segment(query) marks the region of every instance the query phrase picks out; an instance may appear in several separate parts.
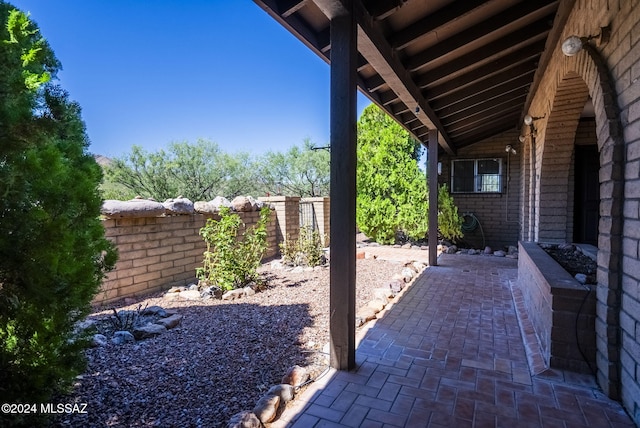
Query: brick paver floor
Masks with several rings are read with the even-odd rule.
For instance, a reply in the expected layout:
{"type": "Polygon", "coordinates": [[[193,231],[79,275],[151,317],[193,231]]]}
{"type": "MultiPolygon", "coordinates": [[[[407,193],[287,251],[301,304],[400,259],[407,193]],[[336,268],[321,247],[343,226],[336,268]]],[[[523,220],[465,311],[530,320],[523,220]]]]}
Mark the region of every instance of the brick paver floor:
{"type": "Polygon", "coordinates": [[[296,428],[325,427],[567,427],[630,427],[634,425],[619,403],[609,399],[598,389],[593,376],[553,370],[531,371],[518,320],[510,285],[517,277],[517,260],[486,256],[441,255],[438,266],[428,268],[360,339],[356,354],[358,368],[351,372],[331,371],[312,385],[288,407],[272,427],[292,426],[296,428]]]}

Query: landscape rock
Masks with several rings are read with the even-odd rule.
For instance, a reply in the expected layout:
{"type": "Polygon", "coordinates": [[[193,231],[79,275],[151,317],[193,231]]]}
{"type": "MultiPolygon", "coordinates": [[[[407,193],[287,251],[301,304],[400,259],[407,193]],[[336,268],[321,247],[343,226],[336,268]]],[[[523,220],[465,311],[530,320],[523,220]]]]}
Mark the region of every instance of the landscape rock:
{"type": "Polygon", "coordinates": [[[360,326],[364,324],[368,321],[375,319],[377,312],[373,309],[367,305],[365,305],[356,311],[356,326],[360,326]]]}
{"type": "Polygon", "coordinates": [[[101,334],[94,334],[92,340],[92,346],[95,347],[102,347],[107,345],[108,341],[107,342],[107,337],[101,334]]]}
{"type": "Polygon", "coordinates": [[[276,395],[266,395],[261,397],[255,406],[253,412],[262,423],[267,423],[271,422],[275,419],[280,402],[280,397],[276,395]]]}
{"type": "Polygon", "coordinates": [[[157,336],[167,331],[167,330],[164,326],[157,324],[145,324],[147,325],[139,326],[135,327],[133,331],[133,335],[135,339],[140,340],[157,336]]]}
{"type": "Polygon", "coordinates": [[[212,214],[218,212],[218,211],[217,207],[212,204],[211,202],[203,201],[196,201],[194,204],[194,211],[197,213],[208,214],[212,214]]]}
{"type": "Polygon", "coordinates": [[[376,300],[369,301],[367,304],[368,307],[372,309],[377,313],[383,310],[386,304],[381,301],[382,300],[374,299],[376,300]]]}
{"type": "Polygon", "coordinates": [[[233,289],[235,290],[230,290],[226,292],[222,295],[222,300],[233,300],[241,298],[245,296],[245,290],[243,289],[233,289]]]}
{"type": "Polygon", "coordinates": [[[198,290],[187,290],[179,292],[179,296],[181,299],[188,300],[198,300],[201,298],[200,293],[198,290]]]}
{"type": "Polygon", "coordinates": [[[500,250],[496,250],[493,254],[494,256],[499,257],[505,257],[506,255],[506,253],[505,252],[500,250]]]}
{"type": "Polygon", "coordinates": [[[484,254],[489,255],[493,253],[492,249],[490,248],[492,247],[486,246],[483,252],[484,254]]]}
{"type": "Polygon", "coordinates": [[[236,196],[231,202],[233,209],[238,212],[248,212],[255,211],[255,207],[252,205],[251,201],[248,197],[244,196],[236,196]]]}
{"type": "Polygon", "coordinates": [[[389,284],[389,288],[395,293],[399,293],[405,287],[405,283],[403,280],[393,279],[389,284]]]}
{"type": "Polygon", "coordinates": [[[253,412],[249,411],[242,411],[232,416],[228,423],[227,428],[262,428],[263,426],[259,419],[253,412]]]}
{"type": "Polygon", "coordinates": [[[381,288],[376,288],[372,290],[374,298],[383,302],[387,302],[394,297],[395,293],[388,287],[379,287],[381,288]]]}
{"type": "Polygon", "coordinates": [[[155,315],[163,318],[168,316],[167,311],[166,313],[165,309],[160,306],[155,305],[146,308],[141,311],[141,315],[145,316],[148,315],[155,315]]]}
{"type": "Polygon", "coordinates": [[[256,294],[256,292],[251,286],[247,286],[243,288],[244,294],[244,296],[251,296],[256,294]]]}
{"type": "Polygon", "coordinates": [[[415,272],[413,269],[406,267],[402,269],[401,274],[405,282],[410,282],[413,277],[415,276],[415,272]]]}
{"type": "Polygon", "coordinates": [[[155,323],[164,327],[168,330],[178,326],[183,318],[183,316],[178,314],[176,314],[171,316],[157,320],[155,323]]]}
{"type": "Polygon", "coordinates": [[[136,340],[134,336],[131,332],[125,330],[121,330],[115,332],[111,340],[111,342],[117,345],[121,345],[125,343],[132,343],[136,340]]]}
{"type": "Polygon", "coordinates": [[[101,213],[106,216],[112,218],[129,218],[152,217],[161,216],[165,214],[165,208],[163,204],[146,199],[134,199],[129,201],[105,200],[101,209],[101,213]]]}
{"type": "Polygon", "coordinates": [[[222,196],[217,196],[208,203],[217,211],[218,211],[223,207],[230,208],[231,210],[232,206],[232,205],[230,201],[226,198],[222,196]]]}
{"type": "Polygon", "coordinates": [[[176,215],[193,214],[195,211],[194,207],[194,203],[190,200],[186,198],[179,196],[178,198],[170,199],[165,200],[163,204],[165,210],[165,214],[170,215],[176,215]]]}
{"type": "Polygon", "coordinates": [[[256,199],[251,196],[247,196],[251,204],[254,211],[258,211],[265,206],[263,205],[265,205],[263,201],[256,200],[256,199]]]}
{"type": "Polygon", "coordinates": [[[274,395],[280,398],[281,402],[285,403],[291,401],[294,397],[295,393],[295,389],[292,385],[288,384],[280,384],[272,386],[268,391],[266,395],[274,395]]]}
{"type": "Polygon", "coordinates": [[[288,369],[286,373],[282,379],[282,384],[287,384],[291,385],[295,387],[301,385],[308,380],[309,374],[306,369],[298,365],[294,365],[288,369]]]}
{"type": "Polygon", "coordinates": [[[418,273],[425,269],[426,267],[427,266],[423,263],[418,261],[413,262],[413,264],[414,267],[418,273]]]}

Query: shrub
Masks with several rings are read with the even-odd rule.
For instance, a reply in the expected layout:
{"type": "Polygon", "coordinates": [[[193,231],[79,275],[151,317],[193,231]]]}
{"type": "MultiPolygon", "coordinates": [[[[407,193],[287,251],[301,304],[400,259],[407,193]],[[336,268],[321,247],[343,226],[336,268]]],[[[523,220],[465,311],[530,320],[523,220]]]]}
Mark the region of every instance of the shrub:
{"type": "Polygon", "coordinates": [[[261,209],[259,222],[253,227],[248,229],[240,239],[238,239],[239,228],[243,224],[238,214],[232,213],[230,209],[225,207],[221,208],[219,213],[220,219],[216,220],[212,218],[208,219],[206,225],[200,229],[200,234],[206,243],[207,248],[204,254],[202,267],[196,269],[197,278],[211,286],[215,286],[225,291],[244,286],[258,278],[257,270],[267,247],[267,236],[266,225],[270,217],[271,210],[266,206],[261,209]]]}
{"type": "MultiPolygon", "coordinates": [[[[0,179],[2,195],[0,199],[0,403],[42,403],[67,389],[76,375],[82,371],[84,342],[75,331],[75,325],[89,313],[91,300],[99,289],[105,272],[115,264],[116,253],[111,243],[104,238],[104,229],[99,219],[102,201],[98,189],[102,171],[87,150],[89,144],[79,106],[68,99],[67,93],[52,83],[59,64],[37,27],[26,15],[0,0],[0,139],[0,179]]],[[[27,422],[18,415],[0,415],[0,425],[41,425],[33,421],[27,422]]]]}
{"type": "Polygon", "coordinates": [[[288,239],[280,245],[283,260],[285,264],[296,266],[318,266],[324,263],[324,255],[319,232],[308,226],[300,228],[300,232],[297,240],[288,239]]]}
{"type": "Polygon", "coordinates": [[[463,218],[458,214],[458,210],[451,195],[448,191],[447,185],[445,184],[439,187],[438,200],[438,206],[439,210],[438,215],[438,228],[440,235],[444,238],[454,242],[463,236],[462,230],[463,218]]]}

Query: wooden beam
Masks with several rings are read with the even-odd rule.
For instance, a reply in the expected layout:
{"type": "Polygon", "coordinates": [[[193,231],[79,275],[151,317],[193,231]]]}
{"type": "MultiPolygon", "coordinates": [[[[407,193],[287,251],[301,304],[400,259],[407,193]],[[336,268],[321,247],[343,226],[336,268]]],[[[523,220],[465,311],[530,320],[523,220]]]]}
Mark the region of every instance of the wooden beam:
{"type": "Polygon", "coordinates": [[[436,99],[449,93],[454,92],[474,83],[483,77],[489,77],[496,73],[498,73],[525,62],[530,61],[536,63],[540,56],[540,52],[544,47],[544,41],[541,41],[536,44],[529,46],[528,49],[522,49],[473,69],[464,74],[442,83],[433,86],[429,73],[417,78],[417,83],[419,87],[427,90],[422,92],[429,100],[436,99]]]}
{"type": "Polygon", "coordinates": [[[282,0],[279,5],[280,13],[283,18],[286,18],[295,13],[299,10],[304,7],[309,0],[282,0]]]}
{"type": "Polygon", "coordinates": [[[454,51],[486,36],[491,33],[509,25],[535,12],[538,14],[546,12],[545,19],[549,20],[552,13],[556,2],[541,8],[540,1],[533,2],[529,2],[519,3],[512,7],[493,16],[485,21],[481,24],[475,25],[444,40],[413,56],[411,60],[411,65],[420,64],[427,64],[440,58],[454,51]]]}
{"type": "Polygon", "coordinates": [[[519,91],[524,95],[527,89],[531,85],[532,75],[524,75],[513,80],[507,81],[500,85],[481,92],[476,93],[461,99],[454,96],[442,98],[433,103],[434,108],[438,113],[441,118],[447,117],[479,104],[486,103],[493,99],[515,91],[519,91]]]}
{"type": "Polygon", "coordinates": [[[463,2],[453,2],[448,6],[446,6],[435,12],[417,21],[406,28],[398,32],[390,38],[390,44],[395,49],[403,49],[409,45],[419,40],[420,38],[429,34],[448,23],[461,17],[470,12],[474,9],[486,3],[486,0],[466,0],[463,2]]]}
{"type": "Polygon", "coordinates": [[[350,370],[355,368],[355,290],[356,271],[355,238],[356,228],[355,217],[356,183],[356,125],[357,105],[356,101],[357,79],[357,36],[355,19],[352,13],[340,11],[336,8],[330,8],[333,14],[331,20],[331,55],[330,136],[331,151],[330,158],[330,195],[331,199],[330,216],[331,228],[330,232],[331,252],[330,275],[330,363],[333,368],[340,370],[350,370]]]}
{"type": "Polygon", "coordinates": [[[410,110],[415,110],[418,106],[420,113],[417,119],[430,129],[438,129],[442,135],[440,142],[445,150],[452,155],[456,153],[453,144],[448,137],[439,119],[429,105],[409,73],[404,67],[396,54],[389,44],[382,31],[359,0],[352,0],[358,26],[358,49],[376,71],[387,83],[391,89],[397,94],[399,98],[410,110]]]}
{"type": "MultiPolygon", "coordinates": [[[[485,46],[477,51],[473,54],[463,56],[434,69],[430,70],[428,74],[433,74],[435,70],[439,70],[438,76],[432,78],[432,82],[440,78],[486,59],[515,49],[519,45],[528,45],[538,40],[544,39],[550,30],[549,26],[549,22],[553,15],[543,18],[521,29],[515,31],[485,46]]],[[[428,65],[423,59],[418,56],[414,56],[405,63],[407,69],[411,72],[415,72],[428,65]]]]}
{"type": "MultiPolygon", "coordinates": [[[[480,92],[482,92],[501,85],[506,82],[521,76],[530,74],[532,79],[536,69],[536,64],[532,62],[527,62],[520,65],[496,73],[488,76],[482,75],[472,82],[465,86],[457,88],[441,96],[444,99],[449,98],[454,99],[454,97],[460,99],[466,98],[480,92]]],[[[431,91],[427,91],[427,95],[431,93],[431,91]]],[[[434,101],[438,99],[428,98],[434,101]]]]}
{"type": "Polygon", "coordinates": [[[429,195],[428,234],[428,248],[429,266],[437,266],[437,258],[438,214],[438,176],[437,172],[438,156],[438,130],[429,130],[428,136],[429,140],[428,145],[428,191],[429,195]]]}
{"type": "Polygon", "coordinates": [[[408,0],[373,0],[371,1],[367,1],[365,5],[367,9],[371,16],[378,20],[382,20],[386,18],[392,14],[402,6],[408,0]]]}

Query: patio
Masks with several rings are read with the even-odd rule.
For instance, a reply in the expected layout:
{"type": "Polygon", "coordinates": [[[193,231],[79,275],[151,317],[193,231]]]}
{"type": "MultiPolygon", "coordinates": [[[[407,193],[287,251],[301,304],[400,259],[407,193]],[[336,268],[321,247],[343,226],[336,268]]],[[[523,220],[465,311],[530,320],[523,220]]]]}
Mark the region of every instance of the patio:
{"type": "Polygon", "coordinates": [[[553,370],[540,371],[536,344],[532,343],[527,319],[517,315],[519,304],[514,303],[511,288],[517,277],[517,261],[498,257],[442,254],[436,266],[428,268],[383,316],[360,335],[356,355],[357,368],[352,371],[332,371],[305,390],[270,427],[493,427],[506,426],[529,427],[629,427],[635,426],[620,404],[608,398],[598,387],[593,376],[553,370]]]}

